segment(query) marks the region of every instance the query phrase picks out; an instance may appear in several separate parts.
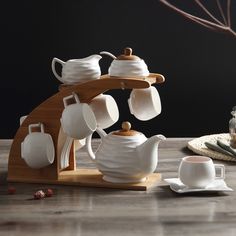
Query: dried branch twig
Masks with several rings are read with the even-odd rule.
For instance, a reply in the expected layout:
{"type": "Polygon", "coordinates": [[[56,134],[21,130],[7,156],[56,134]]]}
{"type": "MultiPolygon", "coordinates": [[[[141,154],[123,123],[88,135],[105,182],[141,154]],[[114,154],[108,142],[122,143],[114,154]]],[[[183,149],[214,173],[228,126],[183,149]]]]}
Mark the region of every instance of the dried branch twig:
{"type": "Polygon", "coordinates": [[[227,0],[227,16],[228,26],[231,27],[231,21],[230,12],[231,4],[231,0],[227,0]]]}
{"type": "Polygon", "coordinates": [[[197,3],[196,4],[200,5],[198,6],[201,7],[204,12],[212,19],[217,23],[223,26],[225,25],[221,22],[209,12],[205,6],[198,0],[193,0],[197,3]]]}
{"type": "Polygon", "coordinates": [[[223,19],[225,25],[227,25],[227,21],[224,13],[219,0],[216,0],[217,5],[221,15],[223,19]]]}
{"type": "MultiPolygon", "coordinates": [[[[235,37],[236,37],[236,32],[231,28],[230,17],[230,5],[231,1],[229,0],[227,0],[227,24],[223,24],[222,22],[218,23],[219,22],[215,23],[209,20],[204,19],[191,14],[185,11],[184,11],[170,3],[166,0],[158,0],[162,3],[181,15],[199,24],[200,24],[209,29],[218,31],[228,33],[235,37]]],[[[214,21],[218,20],[202,5],[199,1],[195,0],[195,2],[200,4],[206,13],[212,15],[211,19],[213,16],[214,17],[214,21]]],[[[220,4],[220,7],[222,10],[221,6],[220,4]]]]}

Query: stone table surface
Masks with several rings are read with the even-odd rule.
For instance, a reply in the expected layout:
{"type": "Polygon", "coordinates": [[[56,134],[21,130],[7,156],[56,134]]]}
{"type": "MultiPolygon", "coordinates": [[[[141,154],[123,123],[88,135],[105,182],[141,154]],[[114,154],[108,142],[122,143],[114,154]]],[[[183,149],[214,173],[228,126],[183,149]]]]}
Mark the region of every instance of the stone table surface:
{"type": "MultiPolygon", "coordinates": [[[[63,186],[39,184],[9,183],[6,182],[8,156],[12,140],[0,140],[0,236],[20,235],[24,236],[43,235],[60,235],[71,236],[78,235],[95,236],[148,235],[175,235],[212,235],[217,236],[219,235],[236,236],[236,197],[235,192],[225,192],[178,194],[171,191],[167,183],[163,181],[157,186],[147,191],[133,191],[98,188],[90,188],[74,186],[63,186]],[[40,200],[32,200],[32,196],[35,191],[52,187],[55,193],[53,197],[40,200]],[[9,186],[13,186],[17,189],[15,195],[8,195],[7,190],[9,186]]],[[[163,178],[173,177],[177,177],[178,166],[182,157],[193,153],[186,148],[187,143],[191,138],[170,138],[159,145],[159,163],[156,171],[161,173],[163,178]]],[[[229,186],[236,190],[236,170],[235,163],[228,162],[214,161],[216,163],[223,163],[226,167],[226,181],[229,186]]],[[[81,167],[94,167],[83,147],[78,152],[77,165],[81,167]]],[[[93,147],[97,147],[100,140],[93,139],[93,147]]]]}

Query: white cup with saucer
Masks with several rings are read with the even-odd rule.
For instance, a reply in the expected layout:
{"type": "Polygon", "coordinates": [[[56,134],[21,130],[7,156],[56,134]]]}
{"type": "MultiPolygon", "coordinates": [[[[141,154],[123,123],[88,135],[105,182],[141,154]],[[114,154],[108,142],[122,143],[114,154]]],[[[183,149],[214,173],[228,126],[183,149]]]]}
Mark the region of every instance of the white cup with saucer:
{"type": "Polygon", "coordinates": [[[224,165],[220,164],[214,164],[211,158],[203,156],[187,156],[183,158],[179,167],[179,178],[183,184],[190,188],[204,188],[216,180],[224,180],[225,176],[225,169],[224,165]],[[216,174],[216,169],[220,169],[220,174],[218,177],[216,174]]]}

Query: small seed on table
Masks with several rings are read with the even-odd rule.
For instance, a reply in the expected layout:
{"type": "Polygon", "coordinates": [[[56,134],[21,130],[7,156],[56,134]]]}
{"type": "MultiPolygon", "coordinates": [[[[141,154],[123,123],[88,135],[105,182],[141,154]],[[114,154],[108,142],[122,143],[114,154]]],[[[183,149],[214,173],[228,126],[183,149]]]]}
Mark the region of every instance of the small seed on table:
{"type": "Polygon", "coordinates": [[[8,194],[15,194],[16,192],[16,191],[15,187],[11,186],[9,187],[8,188],[8,194]]]}
{"type": "Polygon", "coordinates": [[[53,194],[53,190],[51,189],[47,189],[45,194],[47,198],[48,197],[51,197],[53,194]]]}

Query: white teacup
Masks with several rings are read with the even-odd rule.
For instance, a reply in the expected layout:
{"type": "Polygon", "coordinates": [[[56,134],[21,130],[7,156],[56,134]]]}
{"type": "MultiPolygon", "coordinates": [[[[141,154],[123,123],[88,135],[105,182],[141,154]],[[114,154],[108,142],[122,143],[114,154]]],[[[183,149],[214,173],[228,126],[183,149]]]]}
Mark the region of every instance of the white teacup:
{"type": "Polygon", "coordinates": [[[216,179],[224,179],[225,177],[225,169],[224,165],[220,164],[214,164],[211,158],[203,156],[188,156],[183,158],[179,167],[179,177],[182,183],[187,186],[193,188],[203,188],[210,184],[211,183],[216,179]],[[220,169],[220,176],[216,176],[216,169],[220,169]]]}
{"type": "Polygon", "coordinates": [[[65,62],[57,58],[53,58],[52,63],[52,70],[57,79],[63,83],[68,84],[82,83],[90,80],[99,79],[101,74],[100,66],[99,65],[99,61],[102,57],[99,55],[95,54],[85,58],[79,59],[72,59],[65,62]],[[62,72],[60,77],[56,71],[55,66],[56,62],[62,65],[62,72]]]}
{"type": "Polygon", "coordinates": [[[103,129],[107,128],[111,126],[118,121],[119,117],[119,111],[116,102],[112,96],[110,95],[104,94],[100,94],[91,101],[89,105],[92,109],[95,115],[98,127],[103,129]]]}
{"type": "Polygon", "coordinates": [[[44,128],[43,124],[39,123],[40,124],[33,124],[29,125],[29,133],[21,144],[21,155],[29,167],[38,169],[41,168],[45,167],[53,163],[55,155],[54,145],[53,142],[52,138],[50,134],[44,132],[44,128]],[[32,132],[32,128],[40,128],[40,132],[32,132]]]}
{"type": "Polygon", "coordinates": [[[61,120],[61,124],[64,132],[69,136],[75,139],[83,139],[91,134],[96,130],[97,126],[97,124],[95,116],[92,110],[87,103],[80,103],[79,99],[77,95],[78,94],[74,94],[63,98],[64,108],[65,106],[65,108],[62,113],[61,120]],[[76,103],[72,104],[68,104],[69,100],[72,100],[70,99],[75,99],[76,103]]]}
{"type": "Polygon", "coordinates": [[[149,88],[141,89],[133,89],[128,100],[128,103],[131,114],[133,114],[137,119],[145,121],[145,120],[149,120],[155,117],[161,113],[161,102],[159,94],[155,87],[151,86],[149,88]]]}

